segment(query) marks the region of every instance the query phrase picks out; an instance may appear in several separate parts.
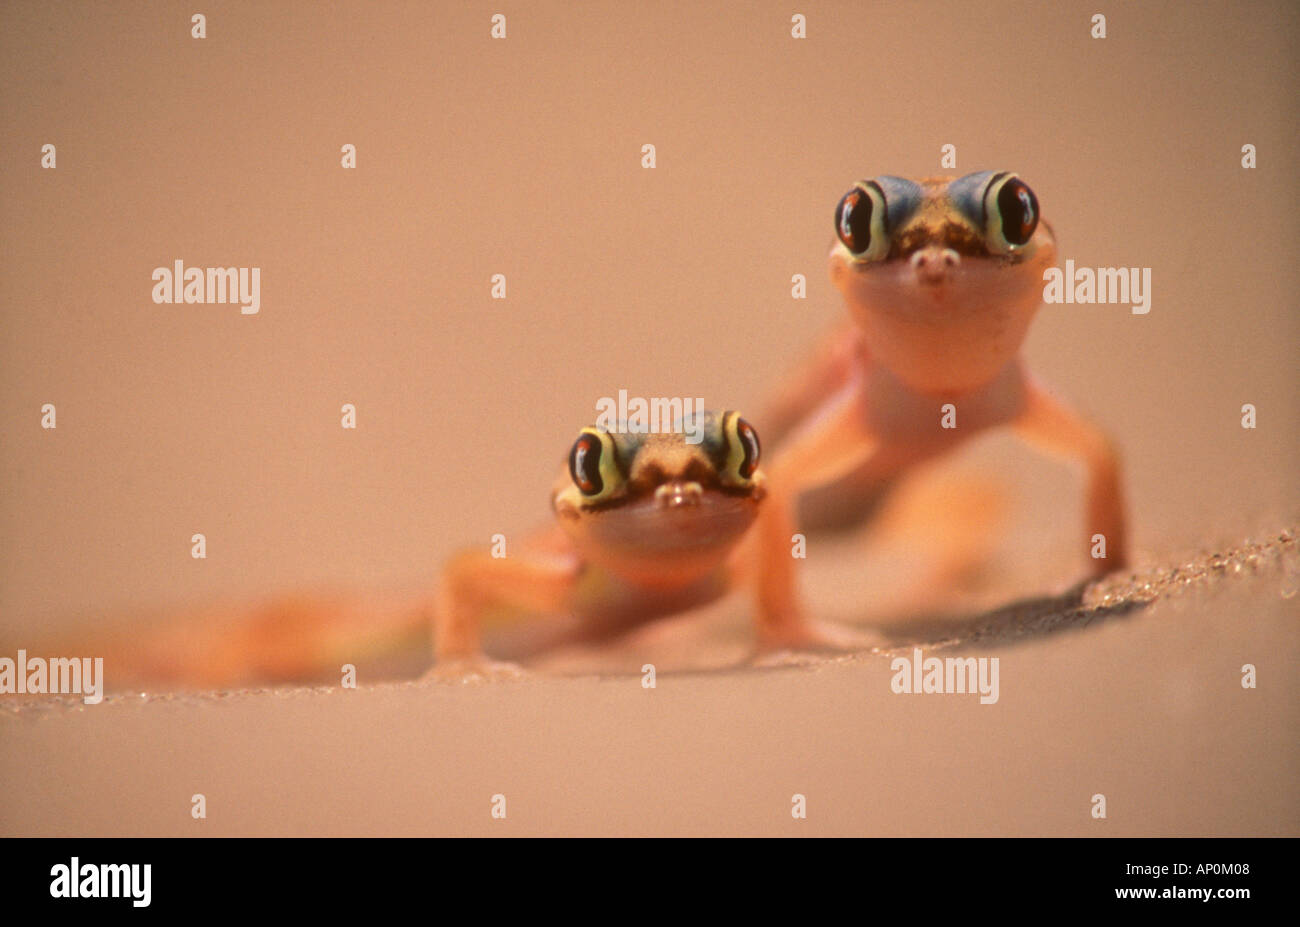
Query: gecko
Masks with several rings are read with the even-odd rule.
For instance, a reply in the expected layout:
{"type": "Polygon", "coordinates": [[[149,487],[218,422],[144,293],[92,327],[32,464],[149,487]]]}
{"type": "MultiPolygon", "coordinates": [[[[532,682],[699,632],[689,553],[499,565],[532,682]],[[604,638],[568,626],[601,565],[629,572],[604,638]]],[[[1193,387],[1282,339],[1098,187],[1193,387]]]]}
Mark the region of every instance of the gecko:
{"type": "Polygon", "coordinates": [[[760,467],[761,444],[755,428],[735,411],[703,412],[690,428],[640,434],[589,426],[580,431],[550,494],[555,524],[523,543],[520,552],[499,558],[477,548],[453,556],[443,569],[433,605],[434,667],[425,678],[446,681],[518,676],[521,672],[517,665],[488,658],[482,648],[481,627],[485,616],[496,610],[576,617],[590,632],[613,631],[714,601],[735,587],[746,572],[740,543],[755,522],[766,495],[765,476],[760,467]],[[693,431],[702,437],[696,444],[686,438],[693,431]]]}
{"type": "MultiPolygon", "coordinates": [[[[214,687],[270,681],[310,681],[359,659],[403,657],[430,642],[421,625],[432,630],[433,667],[421,677],[426,681],[459,683],[524,677],[518,664],[492,658],[484,651],[481,629],[493,619],[561,629],[569,639],[591,640],[622,633],[644,623],[715,602],[752,577],[753,552],[746,544],[767,495],[758,431],[736,411],[704,412],[681,421],[677,430],[643,433],[592,426],[580,430],[549,496],[555,523],[510,545],[506,557],[481,548],[466,549],[448,558],[431,590],[416,597],[348,597],[335,594],[278,597],[254,606],[217,606],[181,624],[171,622],[146,632],[134,623],[98,636],[95,652],[108,654],[109,680],[158,681],[214,687]]],[[[757,645],[760,661],[774,649],[760,629],[757,645]]]]}
{"type": "Polygon", "coordinates": [[[912,467],[949,452],[978,433],[1004,425],[1043,451],[1082,462],[1087,472],[1085,532],[1091,554],[1100,534],[1106,554],[1091,561],[1094,576],[1125,567],[1128,557],[1120,462],[1114,442],[1098,427],[1055,396],[1028,372],[1019,352],[1042,299],[1043,271],[1056,262],[1056,238],[1031,187],[1013,171],[983,171],[962,176],[913,180],[887,175],[857,182],[837,201],[829,274],[848,311],[848,318],[792,373],[760,422],[778,446],[767,468],[768,499],[757,521],[758,620],[767,639],[798,647],[824,639],[799,602],[797,565],[789,550],[803,504],[805,513],[843,520],[860,516],[883,487],[912,467]]]}

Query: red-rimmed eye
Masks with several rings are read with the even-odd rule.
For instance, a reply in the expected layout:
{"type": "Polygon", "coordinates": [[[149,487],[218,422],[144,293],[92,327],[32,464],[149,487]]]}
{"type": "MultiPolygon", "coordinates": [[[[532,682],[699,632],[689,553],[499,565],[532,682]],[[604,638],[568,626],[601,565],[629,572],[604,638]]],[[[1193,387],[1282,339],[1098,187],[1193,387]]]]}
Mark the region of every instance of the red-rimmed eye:
{"type": "Polygon", "coordinates": [[[891,229],[887,200],[880,179],[862,180],[842,197],[837,207],[835,219],[837,237],[856,264],[887,260],[891,245],[890,241],[891,229]]]}
{"type": "Polygon", "coordinates": [[[599,495],[604,490],[604,483],[600,471],[600,462],[602,451],[602,444],[594,435],[584,434],[576,440],[569,457],[569,470],[574,483],[584,495],[591,496],[599,495]]]}
{"type": "Polygon", "coordinates": [[[761,453],[761,447],[756,430],[744,419],[737,419],[737,434],[740,439],[743,451],[743,458],[738,469],[741,476],[747,480],[752,478],[758,466],[761,453]]]}
{"type": "Polygon", "coordinates": [[[997,195],[997,204],[1000,217],[1003,237],[1010,245],[1020,246],[1026,244],[1034,234],[1039,220],[1038,204],[1035,194],[1025,183],[1017,178],[1013,178],[1004,183],[997,195]]]}
{"type": "Polygon", "coordinates": [[[853,255],[860,255],[867,251],[871,244],[871,233],[873,204],[868,194],[856,188],[847,193],[838,204],[835,219],[837,237],[853,255]]]}

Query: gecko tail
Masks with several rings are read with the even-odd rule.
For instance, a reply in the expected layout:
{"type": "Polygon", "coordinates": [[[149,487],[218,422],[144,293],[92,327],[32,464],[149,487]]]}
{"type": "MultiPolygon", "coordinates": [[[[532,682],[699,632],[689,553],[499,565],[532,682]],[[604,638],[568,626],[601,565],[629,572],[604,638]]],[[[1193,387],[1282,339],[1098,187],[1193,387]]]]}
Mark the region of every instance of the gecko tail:
{"type": "Polygon", "coordinates": [[[279,684],[338,684],[349,675],[367,682],[415,676],[429,667],[432,652],[427,598],[392,600],[374,597],[299,594],[276,597],[259,603],[216,605],[144,621],[124,621],[63,634],[27,652],[103,657],[106,691],[165,686],[171,689],[241,688],[279,684]]]}

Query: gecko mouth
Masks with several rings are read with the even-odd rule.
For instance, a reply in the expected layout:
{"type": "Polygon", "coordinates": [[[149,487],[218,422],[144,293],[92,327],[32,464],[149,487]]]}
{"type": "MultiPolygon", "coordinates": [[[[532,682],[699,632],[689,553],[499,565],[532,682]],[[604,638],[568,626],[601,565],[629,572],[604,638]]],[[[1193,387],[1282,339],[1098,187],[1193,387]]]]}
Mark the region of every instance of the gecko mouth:
{"type": "Polygon", "coordinates": [[[587,519],[583,530],[606,547],[645,555],[685,553],[730,543],[744,534],[757,516],[759,493],[748,491],[742,494],[703,489],[686,483],[673,482],[661,485],[652,496],[628,501],[619,507],[605,510],[596,518],[587,519]]]}
{"type": "Polygon", "coordinates": [[[892,260],[864,268],[846,281],[843,292],[852,309],[873,316],[921,320],[930,319],[937,323],[949,319],[954,312],[963,315],[984,315],[1026,303],[1038,304],[1041,300],[1041,278],[1036,268],[1044,263],[1050,252],[1037,251],[1009,256],[970,257],[961,255],[946,248],[932,247],[914,252],[908,260],[892,260]]]}

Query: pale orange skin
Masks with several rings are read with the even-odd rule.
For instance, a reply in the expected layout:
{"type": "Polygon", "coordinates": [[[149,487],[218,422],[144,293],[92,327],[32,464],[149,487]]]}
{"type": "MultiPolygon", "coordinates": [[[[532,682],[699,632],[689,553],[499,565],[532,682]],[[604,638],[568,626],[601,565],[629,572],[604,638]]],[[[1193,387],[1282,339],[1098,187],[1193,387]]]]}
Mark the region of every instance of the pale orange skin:
{"type": "Polygon", "coordinates": [[[1018,354],[1042,298],[1043,270],[1056,263],[1055,237],[1044,221],[1012,258],[977,251],[961,255],[950,246],[957,238],[979,234],[946,197],[950,177],[921,181],[925,196],[912,218],[893,234],[910,248],[875,262],[857,261],[843,242],[837,241],[829,257],[830,278],[845,300],[850,318],[787,383],[758,426],[779,446],[768,467],[769,500],[759,520],[759,623],[767,640],[796,646],[818,642],[822,636],[802,611],[797,592],[796,562],[790,552],[797,499],[822,486],[832,503],[881,485],[916,464],[943,453],[984,429],[1009,424],[1025,439],[1049,451],[1081,461],[1088,472],[1086,538],[1104,534],[1108,556],[1090,561],[1097,575],[1127,564],[1126,531],[1118,457],[1104,433],[1049,395],[1024,370],[1018,354]],[[958,428],[941,428],[942,407],[949,403],[956,408],[958,428]]]}
{"type": "Polygon", "coordinates": [[[1055,242],[1046,224],[1040,224],[1031,243],[1033,254],[1015,267],[1005,267],[995,260],[966,260],[939,275],[933,282],[922,283],[910,262],[892,261],[880,266],[856,267],[837,249],[830,257],[830,273],[868,350],[871,362],[886,369],[915,393],[953,401],[990,383],[1016,358],[1042,300],[1042,271],[1056,262],[1055,242]]]}
{"type": "Polygon", "coordinates": [[[739,544],[755,522],[766,494],[764,474],[756,470],[746,488],[726,491],[716,484],[716,464],[697,446],[687,445],[680,434],[653,434],[641,439],[626,482],[625,496],[616,507],[592,508],[566,469],[557,480],[551,497],[557,524],[505,558],[494,559],[486,551],[469,551],[453,559],[444,569],[434,610],[435,665],[429,678],[450,682],[519,675],[519,667],[486,659],[481,647],[480,624],[486,610],[504,607],[532,614],[575,617],[594,627],[622,627],[707,603],[732,589],[744,567],[738,555],[739,544]]]}

